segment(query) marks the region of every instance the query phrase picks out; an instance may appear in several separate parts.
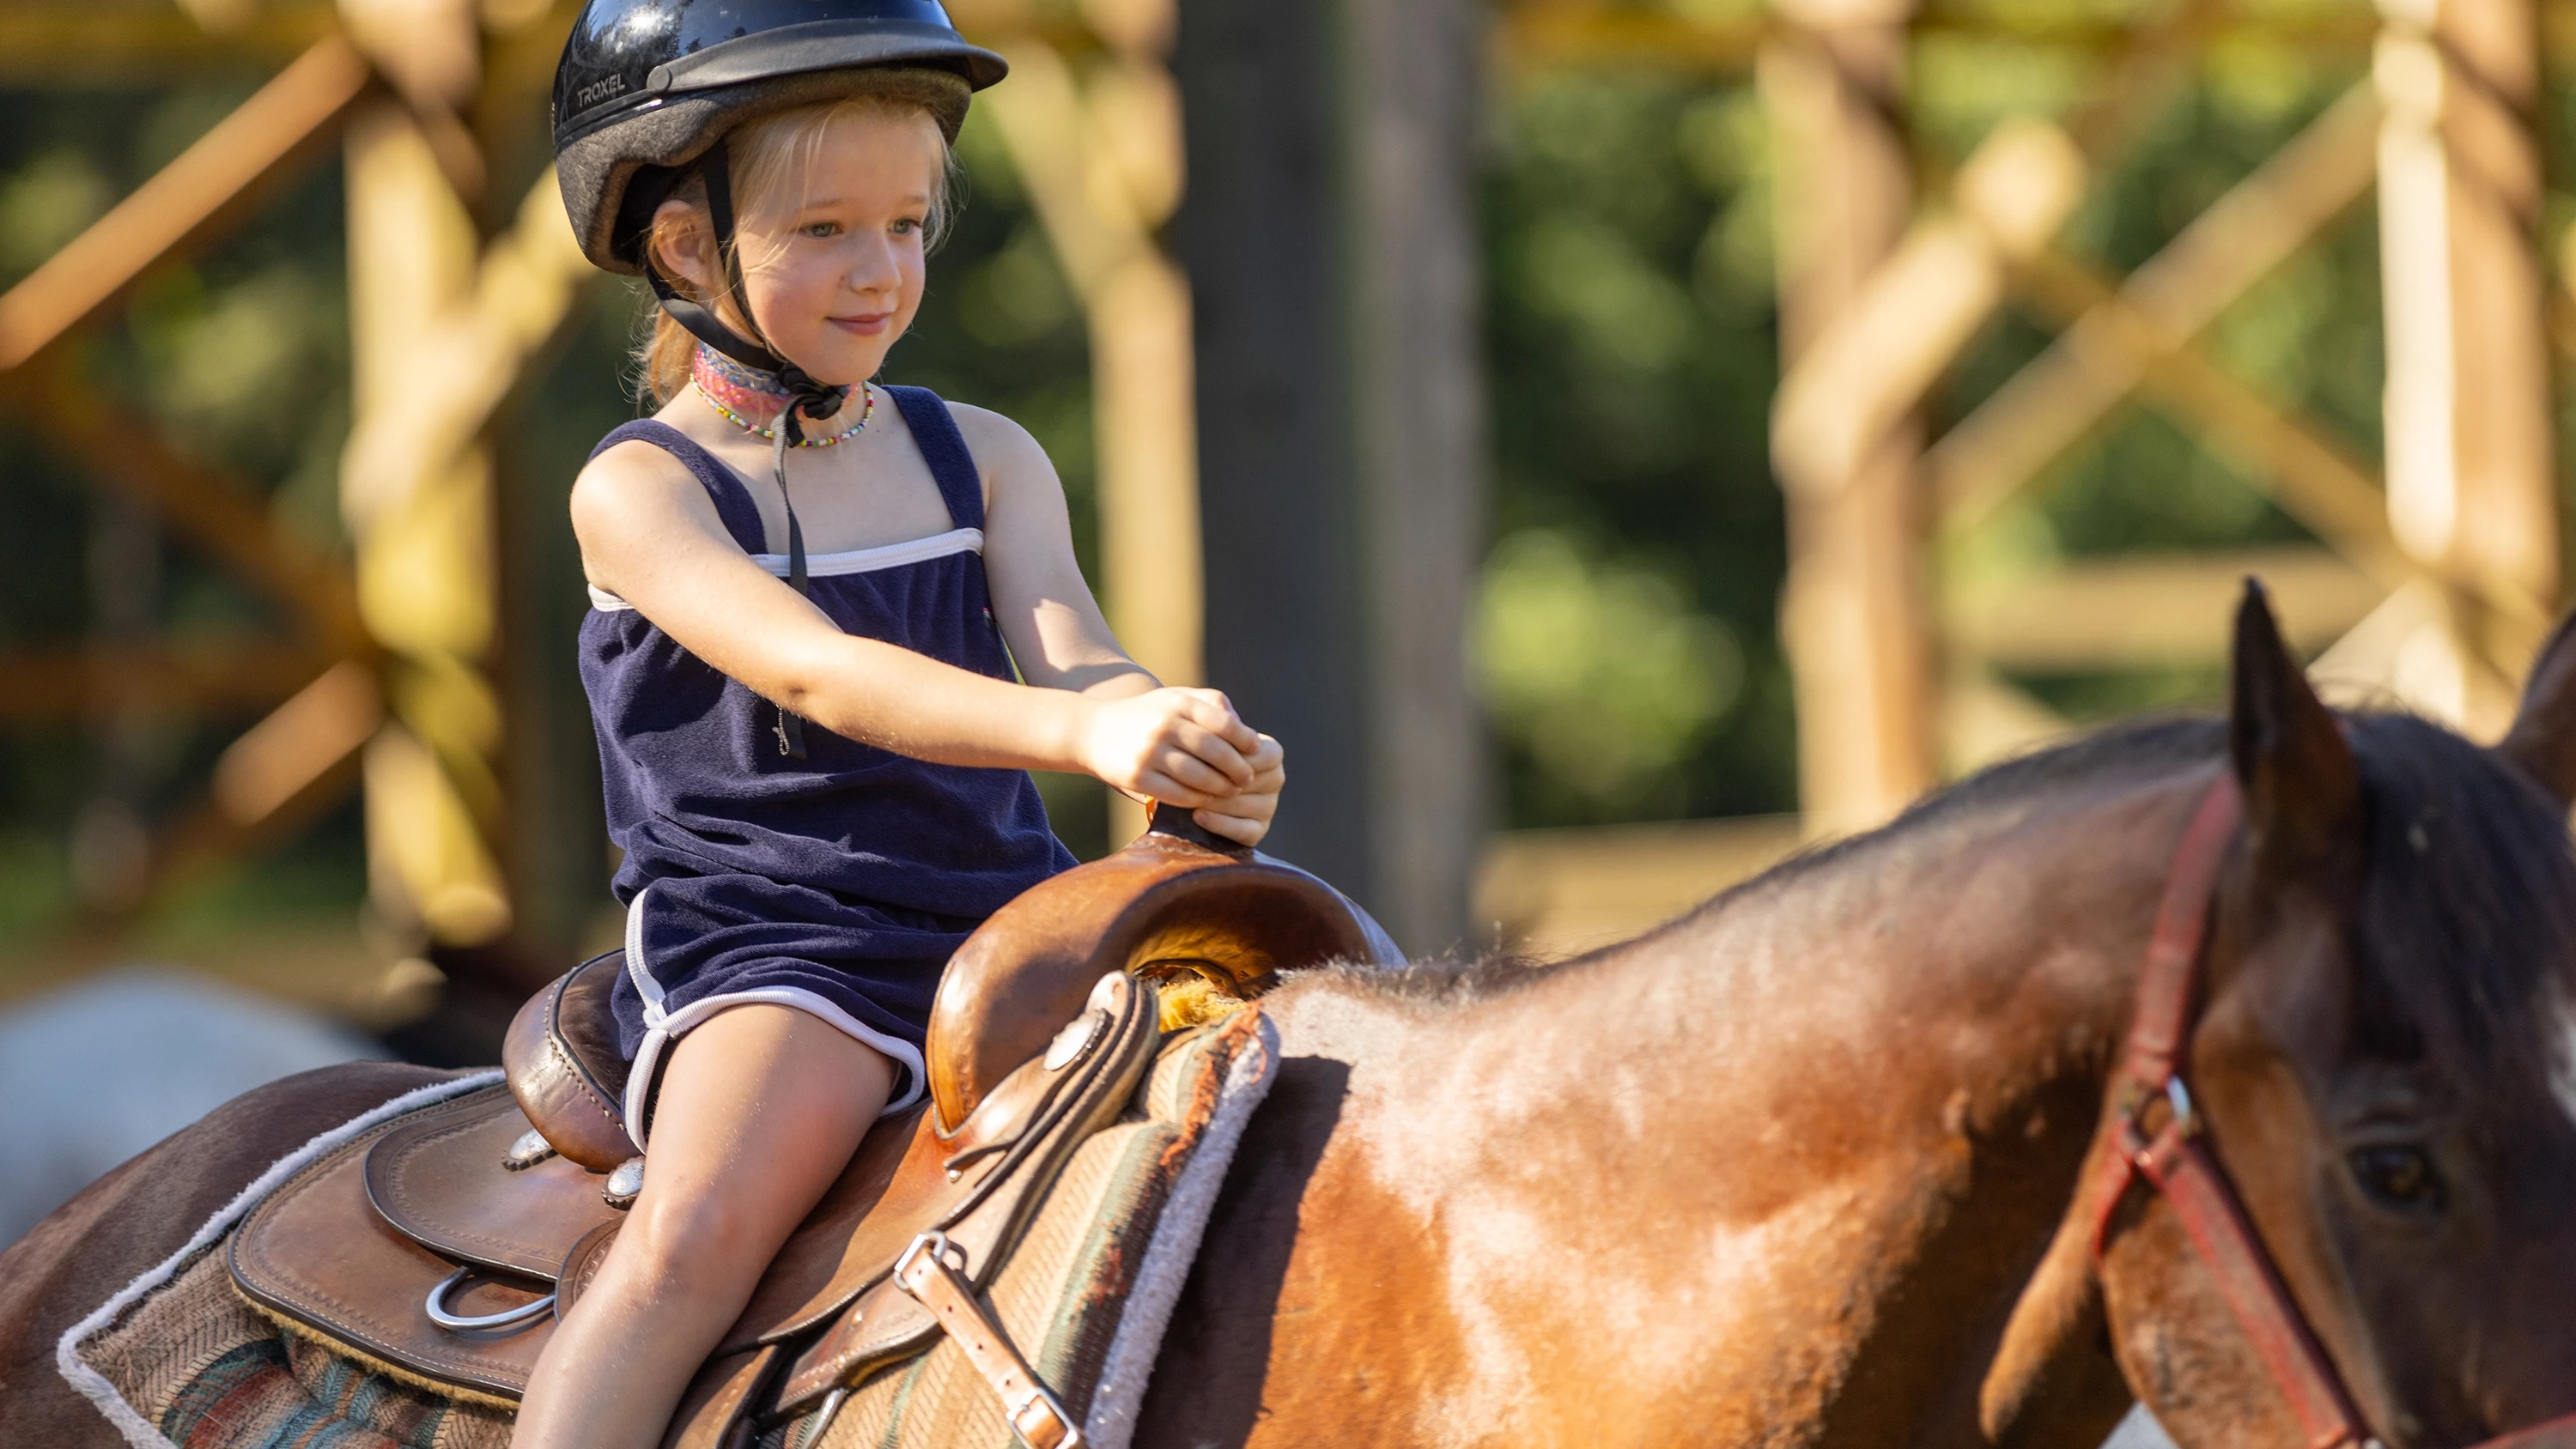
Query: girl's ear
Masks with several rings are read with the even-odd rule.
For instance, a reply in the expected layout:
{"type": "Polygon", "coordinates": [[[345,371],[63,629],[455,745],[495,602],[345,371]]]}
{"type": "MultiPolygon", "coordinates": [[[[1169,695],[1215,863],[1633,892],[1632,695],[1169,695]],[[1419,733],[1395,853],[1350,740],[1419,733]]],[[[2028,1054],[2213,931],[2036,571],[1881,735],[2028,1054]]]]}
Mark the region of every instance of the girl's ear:
{"type": "Polygon", "coordinates": [[[664,200],[655,211],[647,236],[652,259],[669,278],[682,284],[701,299],[717,291],[715,246],[711,227],[703,209],[677,197],[664,200]]]}

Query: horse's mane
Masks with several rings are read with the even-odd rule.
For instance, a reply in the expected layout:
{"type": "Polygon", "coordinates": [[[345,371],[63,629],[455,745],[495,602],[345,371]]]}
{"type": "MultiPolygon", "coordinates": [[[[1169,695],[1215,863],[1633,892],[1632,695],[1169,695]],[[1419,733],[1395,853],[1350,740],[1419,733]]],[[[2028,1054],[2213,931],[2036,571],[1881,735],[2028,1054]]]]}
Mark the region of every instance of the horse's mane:
{"type": "MultiPolygon", "coordinates": [[[[2359,1008],[2364,1044],[2378,1055],[2408,1060],[2422,1053],[2510,1053],[2544,1074],[2550,1067],[2561,1003],[2576,1003],[2576,852],[2558,805],[2514,767],[2436,724],[2398,712],[2357,712],[2343,715],[2362,773],[2366,794],[2365,891],[2352,935],[2361,975],[2359,1008]]],[[[1923,800],[1879,830],[1806,849],[1647,935],[1676,933],[1747,898],[1972,824],[1984,816],[2071,786],[2161,774],[2216,760],[2226,749],[2226,724],[2214,718],[2166,716],[2131,721],[1999,763],[1923,800]]],[[[1397,970],[1353,968],[1344,979],[1371,992],[1427,1004],[1483,999],[1624,950],[1627,943],[1553,964],[1510,955],[1428,961],[1397,970]]]]}

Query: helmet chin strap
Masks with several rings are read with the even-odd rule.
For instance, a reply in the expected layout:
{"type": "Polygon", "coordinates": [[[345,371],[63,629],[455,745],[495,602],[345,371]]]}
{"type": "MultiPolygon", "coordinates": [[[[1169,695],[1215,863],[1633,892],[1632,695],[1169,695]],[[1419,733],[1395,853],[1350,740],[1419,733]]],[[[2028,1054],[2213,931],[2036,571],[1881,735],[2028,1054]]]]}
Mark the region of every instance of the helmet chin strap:
{"type": "MultiPolygon", "coordinates": [[[[837,412],[846,401],[849,387],[823,384],[760,341],[746,338],[733,330],[712,308],[677,291],[649,257],[643,271],[663,310],[694,336],[720,354],[747,367],[775,375],[791,396],[790,419],[801,413],[819,421],[837,412]]],[[[731,193],[729,159],[725,141],[719,137],[700,158],[699,169],[705,188],[724,291],[748,320],[751,311],[741,277],[736,240],[736,216],[731,193]]]]}
{"type": "MultiPolygon", "coordinates": [[[[790,449],[804,442],[802,419],[826,420],[845,406],[850,387],[823,384],[770,348],[737,334],[709,307],[676,291],[649,255],[643,270],[664,311],[707,346],[741,365],[775,375],[791,396],[773,429],[772,473],[787,515],[791,587],[801,596],[809,594],[807,558],[801,529],[787,484],[786,461],[790,449]]],[[[727,150],[720,136],[702,157],[700,163],[725,291],[748,320],[752,316],[738,263],[727,150]]],[[[798,761],[807,758],[801,718],[781,707],[774,733],[781,755],[798,761]]]]}

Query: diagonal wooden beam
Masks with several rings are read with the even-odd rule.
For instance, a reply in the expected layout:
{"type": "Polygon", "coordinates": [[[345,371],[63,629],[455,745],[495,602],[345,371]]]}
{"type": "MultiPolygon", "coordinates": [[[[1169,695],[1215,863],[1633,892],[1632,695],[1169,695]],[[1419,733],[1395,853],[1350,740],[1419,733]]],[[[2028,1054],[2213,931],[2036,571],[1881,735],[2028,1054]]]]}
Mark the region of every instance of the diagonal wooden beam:
{"type": "Polygon", "coordinates": [[[256,200],[268,185],[314,154],[334,124],[365,89],[371,72],[349,41],[335,36],[316,43],[242,105],[0,299],[0,371],[19,367],[119,298],[152,266],[218,227],[256,200]]]}
{"type": "Polygon", "coordinates": [[[297,544],[279,529],[249,487],[177,454],[150,428],[116,415],[71,373],[69,361],[58,359],[0,376],[0,392],[34,432],[93,477],[150,508],[231,571],[290,609],[327,655],[359,655],[373,652],[358,617],[353,586],[337,561],[297,544]]]}
{"type": "Polygon", "coordinates": [[[402,406],[369,409],[357,420],[343,453],[343,504],[354,530],[362,533],[372,520],[400,507],[476,440],[510,392],[526,379],[529,361],[561,334],[574,314],[573,304],[595,273],[584,259],[565,218],[553,170],[549,167],[524,196],[514,225],[484,250],[469,299],[407,342],[402,406]]]}
{"type": "Polygon", "coordinates": [[[222,753],[213,772],[210,796],[218,812],[237,827],[251,828],[279,813],[364,745],[384,719],[383,689],[373,670],[355,661],[341,661],[304,685],[222,753]]]}
{"type": "Polygon", "coordinates": [[[218,757],[209,789],[157,825],[142,887],[124,899],[92,905],[74,935],[89,951],[105,952],[124,927],[216,869],[289,839],[339,802],[359,782],[361,750],[383,720],[381,688],[371,668],[345,660],[310,680],[218,757]]]}
{"type": "Polygon", "coordinates": [[[2374,173],[2378,105],[2368,86],[2356,87],[2197,218],[2119,288],[2120,314],[2077,315],[2055,343],[1926,451],[1923,467],[1947,526],[1969,526],[2025,486],[2112,411],[2144,378],[2141,356],[2118,336],[2133,321],[2178,346],[2197,336],[2228,306],[2369,192],[2374,173]]]}
{"type": "Polygon", "coordinates": [[[2186,70],[2185,54],[2212,17],[2210,0],[2189,0],[2156,24],[2140,28],[2112,66],[2099,95],[2062,123],[2021,115],[2000,120],[1945,186],[1946,202],[1912,224],[1902,242],[1875,266],[1855,297],[1800,354],[1780,383],[1773,404],[1772,459],[1783,486],[1798,492],[1831,492],[1917,409],[2003,302],[2008,264],[2046,247],[2081,200],[2100,159],[2137,130],[2186,70]]]}
{"type": "Polygon", "coordinates": [[[157,643],[16,649],[0,654],[0,724],[86,720],[129,706],[214,712],[269,706],[293,694],[314,675],[318,665],[310,649],[267,643],[199,643],[182,646],[157,643]]]}
{"type": "Polygon", "coordinates": [[[165,85],[186,77],[280,67],[340,28],[333,5],[302,1],[262,6],[241,24],[214,35],[179,6],[75,5],[17,1],[0,5],[0,84],[33,90],[165,85]]]}
{"type": "Polygon", "coordinates": [[[1772,460],[1784,489],[1826,496],[1845,485],[1923,399],[2003,301],[2009,262],[2045,247],[2080,200],[2086,181],[2084,159],[2063,132],[2047,122],[2015,117],[1999,124],[1960,170],[1951,210],[1917,221],[1789,368],[1778,387],[1772,410],[1772,460]]]}
{"type": "Polygon", "coordinates": [[[2284,510],[2391,589],[2421,574],[2398,553],[2389,531],[2382,494],[2373,474],[2342,446],[2317,433],[2192,348],[2187,337],[2177,335],[2124,300],[2106,280],[2064,256],[2048,253],[2015,270],[2016,292],[2061,328],[2089,318],[2087,345],[2101,347],[2109,365],[2135,369],[2145,396],[2194,425],[2201,435],[2231,455],[2284,510]]]}

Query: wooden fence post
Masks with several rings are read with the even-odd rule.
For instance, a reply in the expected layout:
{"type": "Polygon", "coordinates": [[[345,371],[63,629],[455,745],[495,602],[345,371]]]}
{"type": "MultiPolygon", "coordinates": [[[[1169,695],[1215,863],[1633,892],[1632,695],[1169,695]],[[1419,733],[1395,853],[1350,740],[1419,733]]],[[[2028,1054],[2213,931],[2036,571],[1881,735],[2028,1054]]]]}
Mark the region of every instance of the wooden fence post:
{"type": "Polygon", "coordinates": [[[1477,0],[1356,0],[1350,7],[1346,132],[1353,213],[1350,286],[1344,304],[1349,333],[1358,512],[1368,613],[1368,832],[1371,904],[1397,938],[1416,950],[1444,950],[1463,942],[1485,816],[1487,768],[1483,718],[1468,675],[1469,612],[1484,548],[1485,445],[1476,159],[1486,7],[1477,0]]]}
{"type": "MultiPolygon", "coordinates": [[[[1837,477],[1782,477],[1787,490],[1790,561],[1781,624],[1795,679],[1802,809],[1811,832],[1838,833],[1876,825],[1933,782],[1936,770],[1923,561],[1925,510],[1917,478],[1922,429],[1909,418],[1884,431],[1837,477]]],[[[1760,52],[1756,77],[1773,132],[1783,373],[1858,296],[1877,265],[1895,249],[1911,216],[1910,158],[1897,125],[1905,55],[1905,6],[1897,0],[1876,6],[1841,6],[1807,20],[1784,4],[1781,30],[1760,52]]]]}
{"type": "Polygon", "coordinates": [[[2531,121],[2539,98],[2537,21],[2530,0],[2384,0],[2373,74],[2385,109],[2379,144],[2381,238],[2388,364],[2384,415],[2390,528],[2400,549],[2439,582],[2440,603],[2426,602],[2422,623],[2391,655],[2387,683],[2414,704],[2479,732],[2497,733],[2511,713],[2513,688],[2541,636],[2560,585],[2544,284],[2536,246],[2543,178],[2531,121]]]}

